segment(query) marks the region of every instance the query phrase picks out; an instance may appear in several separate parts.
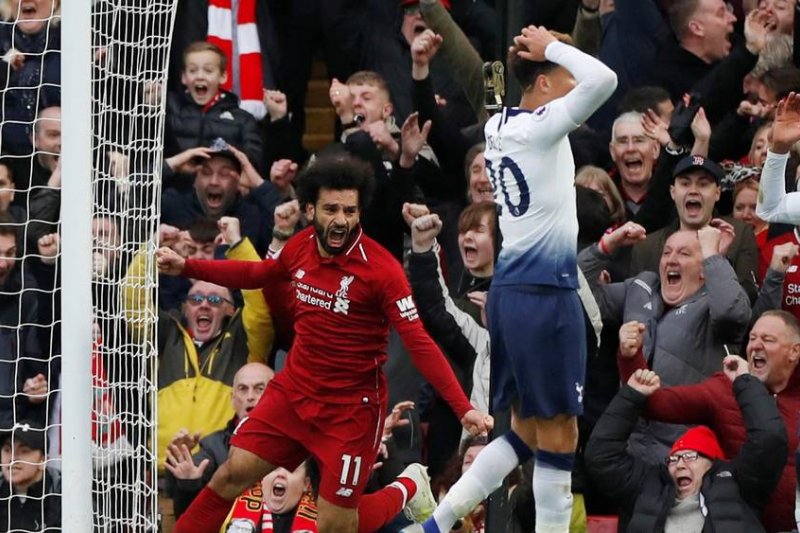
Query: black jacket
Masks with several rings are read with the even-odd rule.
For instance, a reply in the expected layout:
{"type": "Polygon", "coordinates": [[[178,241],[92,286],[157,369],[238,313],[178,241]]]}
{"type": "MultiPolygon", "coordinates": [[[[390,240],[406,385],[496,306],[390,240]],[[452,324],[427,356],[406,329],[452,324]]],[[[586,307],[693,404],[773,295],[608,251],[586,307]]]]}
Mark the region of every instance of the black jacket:
{"type": "Polygon", "coordinates": [[[656,62],[657,67],[653,70],[653,84],[665,88],[670,94],[673,101],[678,101],[685,93],[698,92],[701,96],[701,103],[704,108],[709,121],[713,125],[722,119],[728,111],[736,109],[742,98],[742,82],[745,76],[755,65],[758,57],[750,53],[743,44],[734,45],[726,58],[713,64],[709,64],[685,49],[674,39],[670,38],[665,42],[656,62]]]}
{"type": "Polygon", "coordinates": [[[61,531],[61,484],[59,471],[47,469],[43,479],[29,488],[24,500],[17,495],[11,495],[10,484],[4,479],[0,479],[0,531],[30,531],[55,533],[61,531]]]}
{"type": "MultiPolygon", "coordinates": [[[[224,216],[233,216],[240,220],[242,236],[249,237],[261,256],[265,254],[272,238],[272,229],[274,224],[273,215],[274,209],[282,200],[282,196],[271,183],[265,181],[262,185],[252,190],[249,195],[243,198],[239,197],[224,216]]],[[[168,188],[163,191],[161,222],[183,228],[198,218],[206,216],[193,188],[183,192],[173,188],[168,188]]]]}
{"type": "Polygon", "coordinates": [[[15,417],[30,416],[35,406],[29,403],[26,397],[16,394],[22,391],[24,381],[41,373],[48,377],[48,364],[49,350],[42,349],[37,331],[40,323],[38,307],[37,284],[29,273],[22,277],[23,263],[20,259],[14,267],[5,283],[0,286],[0,429],[7,429],[13,426],[15,417]]]}
{"type": "Polygon", "coordinates": [[[225,91],[221,91],[219,99],[207,110],[195,103],[187,91],[169,93],[167,101],[165,141],[165,156],[169,157],[185,150],[199,146],[208,146],[217,138],[222,138],[229,144],[243,151],[254,166],[261,169],[263,162],[263,145],[258,123],[252,115],[239,107],[239,99],[235,94],[225,91]]]}
{"type": "MultiPolygon", "coordinates": [[[[742,375],[733,382],[733,390],[743,416],[747,432],[747,438],[738,456],[728,461],[716,460],[704,477],[701,489],[701,501],[706,510],[703,532],[749,533],[765,530],[759,519],[760,511],[775,487],[785,464],[788,444],[785,427],[774,401],[762,383],[752,375],[742,375]]],[[[621,504],[622,508],[620,531],[651,533],[663,531],[667,516],[675,500],[675,485],[665,465],[652,466],[626,452],[627,440],[648,399],[628,386],[623,386],[597,425],[586,449],[586,461],[590,473],[601,489],[621,504]]]]}

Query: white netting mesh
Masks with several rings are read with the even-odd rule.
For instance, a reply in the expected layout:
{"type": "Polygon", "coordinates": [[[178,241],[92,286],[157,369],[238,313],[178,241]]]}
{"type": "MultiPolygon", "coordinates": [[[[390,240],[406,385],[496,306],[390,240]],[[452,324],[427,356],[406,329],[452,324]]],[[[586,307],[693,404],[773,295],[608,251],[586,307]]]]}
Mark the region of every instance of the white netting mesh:
{"type": "Polygon", "coordinates": [[[84,125],[61,125],[60,108],[70,104],[60,98],[61,69],[68,69],[73,58],[60,58],[61,21],[59,0],[0,0],[0,136],[0,414],[0,430],[14,429],[12,439],[4,439],[0,485],[0,531],[48,531],[61,516],[56,494],[70,487],[60,487],[61,401],[60,283],[70,283],[70,273],[59,271],[58,234],[69,229],[70,221],[60,219],[60,180],[75,178],[68,168],[60,168],[61,135],[69,135],[72,127],[91,126],[93,147],[92,215],[94,269],[92,287],[94,341],[92,357],[93,389],[92,438],[92,493],[94,531],[156,532],[158,525],[155,446],[156,378],[156,313],[149,305],[137,310],[135,339],[122,316],[121,283],[133,255],[144,249],[148,259],[135,283],[153,293],[157,283],[153,265],[159,219],[164,119],[163,93],[176,0],[122,0],[92,2],[93,79],[85,85],[92,97],[92,114],[84,125]],[[48,452],[44,467],[34,448],[46,432],[48,452]],[[32,479],[24,501],[17,493],[32,479]]]}

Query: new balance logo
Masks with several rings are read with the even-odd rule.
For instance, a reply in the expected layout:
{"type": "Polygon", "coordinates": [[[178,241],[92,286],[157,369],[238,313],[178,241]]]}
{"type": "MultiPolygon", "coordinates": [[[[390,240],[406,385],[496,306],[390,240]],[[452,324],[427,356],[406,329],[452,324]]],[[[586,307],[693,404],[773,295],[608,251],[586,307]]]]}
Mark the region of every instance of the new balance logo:
{"type": "Polygon", "coordinates": [[[408,319],[409,321],[413,321],[418,318],[418,314],[417,309],[413,300],[413,296],[409,295],[395,302],[400,312],[401,317],[408,319]]]}
{"type": "Polygon", "coordinates": [[[335,302],[333,312],[348,315],[349,311],[349,305],[350,301],[348,299],[344,299],[338,296],[335,302]]]}
{"type": "Polygon", "coordinates": [[[296,278],[298,279],[302,279],[305,275],[305,271],[302,269],[298,269],[295,275],[296,278]]]}
{"type": "Polygon", "coordinates": [[[342,497],[347,498],[351,497],[353,493],[353,489],[342,487],[340,488],[339,488],[335,494],[342,497]]]}

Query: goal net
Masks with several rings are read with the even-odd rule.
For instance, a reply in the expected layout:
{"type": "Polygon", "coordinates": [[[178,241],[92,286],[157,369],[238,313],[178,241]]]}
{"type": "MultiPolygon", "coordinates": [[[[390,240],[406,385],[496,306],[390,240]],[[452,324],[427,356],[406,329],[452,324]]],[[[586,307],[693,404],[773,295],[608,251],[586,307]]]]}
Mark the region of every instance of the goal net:
{"type": "MultiPolygon", "coordinates": [[[[159,220],[164,120],[164,101],[175,0],[11,0],[0,0],[0,267],[0,435],[3,440],[0,486],[0,531],[79,531],[66,522],[60,528],[60,497],[77,488],[62,483],[61,470],[77,458],[67,455],[74,447],[64,445],[70,419],[65,411],[71,403],[63,380],[78,367],[75,357],[84,357],[91,372],[81,393],[91,406],[91,434],[80,436],[88,457],[85,475],[90,479],[91,529],[104,532],[154,532],[158,530],[156,439],[156,313],[145,305],[136,315],[138,336],[129,335],[120,304],[120,285],[133,254],[145,249],[154,262],[159,220]],[[69,232],[84,229],[72,217],[74,200],[61,195],[71,180],[88,180],[90,193],[78,202],[91,220],[91,258],[86,261],[92,277],[77,275],[62,259],[69,232]],[[62,81],[82,61],[91,62],[83,88],[90,97],[91,113],[84,120],[60,121],[74,102],[62,97],[62,81]],[[68,56],[62,35],[78,18],[69,18],[78,4],[91,11],[83,20],[90,20],[91,52],[84,57],[68,56]],[[92,343],[84,355],[61,350],[70,331],[65,314],[91,313],[92,343]],[[91,134],[91,169],[73,169],[61,159],[61,141],[83,132],[91,134]],[[69,285],[85,279],[91,303],[85,311],[63,298],[69,285]]],[[[136,283],[154,294],[157,282],[151,263],[136,283]]]]}

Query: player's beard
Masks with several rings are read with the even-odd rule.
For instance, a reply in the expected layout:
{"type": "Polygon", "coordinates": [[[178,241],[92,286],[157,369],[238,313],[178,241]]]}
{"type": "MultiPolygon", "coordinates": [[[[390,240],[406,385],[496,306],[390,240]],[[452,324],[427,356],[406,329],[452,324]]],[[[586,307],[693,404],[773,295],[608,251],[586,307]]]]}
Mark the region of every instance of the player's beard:
{"type": "Polygon", "coordinates": [[[329,254],[333,256],[338,255],[347,249],[354,234],[353,228],[348,227],[347,224],[330,224],[327,228],[322,225],[315,216],[313,222],[318,241],[324,250],[329,254]],[[343,230],[344,233],[340,240],[342,244],[336,245],[332,245],[329,241],[332,232],[338,230],[343,230]]]}

